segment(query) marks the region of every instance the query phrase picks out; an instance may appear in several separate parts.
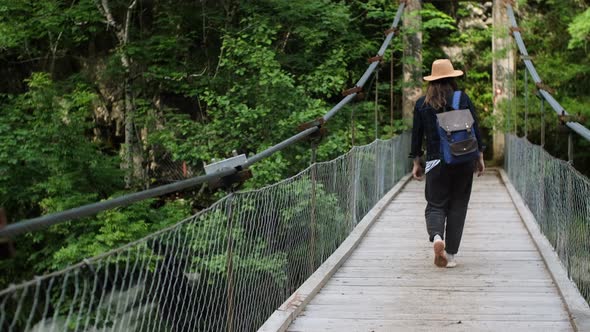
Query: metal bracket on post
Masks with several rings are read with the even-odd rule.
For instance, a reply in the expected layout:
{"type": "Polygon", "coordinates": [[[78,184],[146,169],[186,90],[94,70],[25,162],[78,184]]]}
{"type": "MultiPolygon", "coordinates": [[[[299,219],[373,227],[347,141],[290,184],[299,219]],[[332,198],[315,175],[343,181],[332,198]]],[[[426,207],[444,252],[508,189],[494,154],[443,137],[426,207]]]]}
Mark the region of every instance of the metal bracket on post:
{"type": "Polygon", "coordinates": [[[348,96],[352,94],[356,94],[356,98],[360,100],[364,98],[363,88],[358,86],[355,86],[355,87],[345,90],[342,93],[343,96],[348,96]]]}
{"type": "Polygon", "coordinates": [[[575,115],[568,114],[566,116],[565,111],[561,111],[563,112],[558,116],[560,124],[566,126],[564,125],[568,122],[579,122],[583,123],[586,122],[586,117],[581,115],[580,113],[579,113],[575,115]]]}
{"type": "Polygon", "coordinates": [[[90,261],[88,258],[86,258],[82,260],[82,265],[83,267],[88,269],[93,272],[94,272],[94,270],[90,261]]]}
{"type": "Polygon", "coordinates": [[[558,123],[557,128],[557,133],[558,133],[562,135],[566,135],[570,132],[569,128],[564,124],[566,123],[561,121],[561,119],[558,123]]]}
{"type": "Polygon", "coordinates": [[[509,33],[513,38],[514,36],[514,32],[517,32],[522,33],[522,31],[520,27],[510,27],[509,29],[509,33]]]}
{"type": "Polygon", "coordinates": [[[536,82],[535,84],[537,88],[537,89],[541,90],[541,89],[546,91],[550,93],[551,94],[555,94],[555,90],[544,83],[545,82],[539,81],[541,82],[536,82]]]}
{"type": "Polygon", "coordinates": [[[529,55],[523,55],[521,54],[520,56],[521,60],[525,61],[528,60],[532,60],[532,57],[529,55]]]}
{"type": "Polygon", "coordinates": [[[316,119],[299,125],[297,128],[299,132],[306,130],[310,128],[316,127],[320,128],[317,131],[311,134],[307,137],[307,139],[313,141],[317,141],[319,142],[322,138],[326,136],[328,131],[326,127],[325,126],[325,120],[321,117],[320,117],[316,119]]]}
{"type": "Polygon", "coordinates": [[[213,190],[218,190],[216,189],[222,188],[227,190],[234,189],[238,187],[253,176],[251,169],[239,169],[236,173],[229,175],[213,180],[208,183],[209,188],[213,190]]]}
{"type": "Polygon", "coordinates": [[[246,155],[244,154],[237,155],[237,151],[233,150],[234,157],[233,157],[208,165],[204,167],[206,174],[212,174],[234,168],[238,171],[236,173],[214,179],[208,182],[209,189],[215,190],[222,188],[229,190],[239,186],[244,182],[252,177],[252,172],[248,169],[242,169],[242,167],[247,161],[246,155]]]}
{"type": "Polygon", "coordinates": [[[383,58],[383,56],[377,55],[378,56],[371,57],[367,59],[367,62],[370,63],[379,62],[381,65],[383,58]]]}
{"type": "Polygon", "coordinates": [[[386,36],[392,33],[397,34],[399,33],[399,27],[393,27],[395,28],[391,28],[384,31],[384,33],[386,36]]]}

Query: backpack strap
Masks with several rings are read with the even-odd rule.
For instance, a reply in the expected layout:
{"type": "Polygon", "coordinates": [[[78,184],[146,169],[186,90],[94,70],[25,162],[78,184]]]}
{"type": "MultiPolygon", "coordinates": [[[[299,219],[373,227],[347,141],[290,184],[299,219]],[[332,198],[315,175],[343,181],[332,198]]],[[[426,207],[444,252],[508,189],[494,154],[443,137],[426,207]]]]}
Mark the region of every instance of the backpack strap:
{"type": "Polygon", "coordinates": [[[458,110],[459,108],[461,93],[461,91],[454,91],[452,103],[452,107],[454,110],[458,110]]]}

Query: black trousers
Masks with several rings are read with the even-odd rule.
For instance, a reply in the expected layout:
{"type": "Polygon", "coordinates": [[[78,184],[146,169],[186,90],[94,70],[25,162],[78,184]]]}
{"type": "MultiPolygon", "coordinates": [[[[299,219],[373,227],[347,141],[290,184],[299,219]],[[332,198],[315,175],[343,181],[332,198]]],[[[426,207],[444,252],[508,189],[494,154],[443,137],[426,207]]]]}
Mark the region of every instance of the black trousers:
{"type": "Polygon", "coordinates": [[[427,230],[432,243],[434,236],[438,234],[441,238],[445,239],[446,247],[446,252],[450,254],[456,254],[459,248],[462,236],[469,201],[472,187],[474,168],[474,163],[470,162],[457,165],[447,165],[442,162],[426,174],[426,186],[425,195],[428,203],[425,212],[427,230]]]}

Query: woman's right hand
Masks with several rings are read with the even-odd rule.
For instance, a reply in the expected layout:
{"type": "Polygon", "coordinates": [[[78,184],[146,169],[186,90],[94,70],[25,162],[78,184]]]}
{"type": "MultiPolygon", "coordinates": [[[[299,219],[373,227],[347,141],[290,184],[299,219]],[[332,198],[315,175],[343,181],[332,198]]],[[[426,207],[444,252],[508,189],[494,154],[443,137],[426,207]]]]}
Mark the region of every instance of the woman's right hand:
{"type": "Polygon", "coordinates": [[[422,181],[424,177],[424,172],[422,167],[420,164],[419,159],[418,161],[414,160],[412,174],[414,179],[419,180],[417,181],[422,181]]]}
{"type": "Polygon", "coordinates": [[[485,170],[485,164],[483,156],[483,153],[480,153],[480,155],[476,163],[476,168],[477,176],[479,177],[483,175],[485,170]]]}

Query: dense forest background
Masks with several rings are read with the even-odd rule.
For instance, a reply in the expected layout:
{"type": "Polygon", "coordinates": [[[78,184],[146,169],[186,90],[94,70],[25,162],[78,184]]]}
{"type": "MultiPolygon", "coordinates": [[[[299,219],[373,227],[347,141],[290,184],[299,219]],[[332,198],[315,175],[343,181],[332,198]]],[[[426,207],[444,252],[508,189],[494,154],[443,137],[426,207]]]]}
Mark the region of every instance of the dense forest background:
{"type": "MultiPolygon", "coordinates": [[[[203,163],[230,157],[233,150],[252,155],[294,134],[298,125],[321,116],[339,100],[342,89],[351,87],[366,67],[367,57],[374,56],[397,9],[397,0],[267,0],[249,1],[227,0],[40,0],[34,1],[0,0],[0,206],[4,207],[11,222],[59,211],[203,173],[203,163]]],[[[185,218],[223,196],[224,192],[211,192],[205,186],[177,195],[150,200],[16,238],[14,255],[1,261],[0,287],[60,268],[131,241],[185,218]]],[[[502,117],[492,117],[491,54],[491,3],[450,1],[424,1],[422,13],[424,73],[435,58],[450,57],[458,68],[467,72],[459,85],[472,97],[488,136],[493,124],[524,134],[523,72],[521,63],[513,80],[518,96],[502,117]]],[[[555,89],[555,97],[570,113],[590,116],[590,58],[588,54],[590,25],[589,0],[522,0],[518,2],[518,17],[528,49],[544,82],[555,89]]],[[[387,138],[406,129],[401,117],[401,67],[404,60],[402,39],[396,36],[392,53],[387,52],[377,81],[369,82],[365,100],[358,100],[329,122],[329,134],[318,147],[318,160],[327,160],[350,150],[354,133],[354,145],[365,144],[374,139],[374,91],[376,84],[380,95],[378,137],[387,138]],[[390,118],[390,60],[394,65],[394,122],[390,118]]],[[[301,142],[251,167],[254,175],[243,188],[256,188],[295,174],[310,164],[309,143],[301,142]]],[[[565,159],[567,138],[552,111],[547,124],[547,150],[565,159]]],[[[540,139],[539,102],[530,83],[529,138],[537,144],[540,139]]],[[[575,166],[582,172],[590,174],[590,155],[587,142],[576,138],[575,166]]]]}

